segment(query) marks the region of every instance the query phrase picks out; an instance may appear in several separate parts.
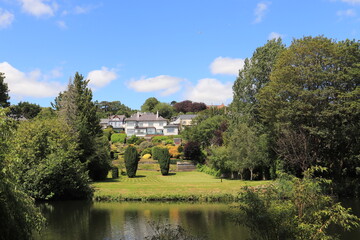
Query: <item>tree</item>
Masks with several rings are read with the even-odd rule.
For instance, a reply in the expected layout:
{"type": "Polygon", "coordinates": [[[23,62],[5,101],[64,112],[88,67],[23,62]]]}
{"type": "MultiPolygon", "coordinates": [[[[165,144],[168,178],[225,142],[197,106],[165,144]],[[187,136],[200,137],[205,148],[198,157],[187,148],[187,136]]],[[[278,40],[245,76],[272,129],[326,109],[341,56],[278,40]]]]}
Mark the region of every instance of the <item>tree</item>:
{"type": "Polygon", "coordinates": [[[141,107],[141,111],[144,112],[153,112],[153,110],[158,103],[160,103],[155,97],[151,97],[147,99],[141,107]]]}
{"type": "Polygon", "coordinates": [[[92,190],[89,184],[89,181],[84,164],[80,163],[76,137],[72,134],[68,125],[59,119],[39,119],[22,122],[19,126],[11,141],[11,147],[8,156],[11,166],[18,182],[27,193],[34,198],[39,200],[60,199],[89,199],[92,195],[92,190]]]}
{"type": "Polygon", "coordinates": [[[9,138],[13,135],[15,128],[15,124],[12,119],[6,117],[6,112],[4,109],[0,109],[0,239],[10,239],[8,240],[17,239],[30,239],[34,230],[39,231],[44,222],[44,218],[42,217],[39,209],[34,205],[34,200],[22,191],[22,187],[18,185],[14,176],[13,171],[9,166],[9,161],[4,157],[10,148],[9,138]]]}
{"type": "Polygon", "coordinates": [[[156,104],[152,111],[153,112],[155,113],[158,112],[160,116],[165,117],[163,118],[169,119],[173,116],[174,112],[174,110],[172,106],[166,103],[158,102],[160,103],[156,104]]]}
{"type": "Polygon", "coordinates": [[[270,81],[270,76],[275,62],[280,53],[286,49],[279,37],[278,39],[270,40],[263,46],[256,49],[251,59],[245,59],[244,67],[239,73],[239,75],[233,86],[233,101],[231,105],[232,112],[236,113],[253,121],[258,122],[259,119],[258,114],[258,102],[257,95],[262,88],[270,81]]]}
{"type": "Polygon", "coordinates": [[[97,106],[98,115],[102,118],[106,118],[110,116],[108,115],[115,115],[115,114],[120,115],[124,115],[129,118],[134,111],[135,110],[133,110],[120,102],[121,101],[114,101],[110,102],[106,101],[100,101],[102,102],[95,101],[95,105],[97,106]]]}
{"type": "Polygon", "coordinates": [[[315,240],[336,239],[329,230],[329,226],[337,226],[345,230],[350,230],[359,226],[359,218],[351,214],[350,210],[343,207],[332,198],[324,194],[322,190],[322,186],[329,183],[328,180],[314,177],[316,171],[323,171],[326,169],[319,167],[313,167],[303,173],[303,179],[297,178],[287,174],[279,173],[279,178],[276,183],[265,190],[258,191],[254,189],[246,188],[241,194],[238,208],[240,211],[236,219],[238,223],[245,225],[250,229],[252,239],[287,239],[304,240],[311,239],[315,240]]]}
{"type": "Polygon", "coordinates": [[[184,157],[187,159],[191,160],[195,163],[203,163],[203,155],[200,146],[201,145],[197,142],[190,141],[184,145],[184,157]]]}
{"type": "Polygon", "coordinates": [[[176,112],[180,113],[180,112],[184,113],[191,112],[199,112],[206,109],[207,108],[205,104],[201,102],[193,102],[189,100],[186,100],[181,102],[175,103],[174,102],[173,106],[176,112]]]}
{"type": "Polygon", "coordinates": [[[11,115],[15,117],[16,118],[24,117],[27,119],[31,119],[35,117],[40,113],[41,109],[41,108],[39,105],[30,103],[28,102],[20,102],[16,105],[13,105],[10,107],[11,111],[11,115]]]}
{"type": "Polygon", "coordinates": [[[137,150],[134,146],[128,146],[125,151],[124,156],[125,165],[127,174],[129,178],[132,178],[136,176],[136,172],[138,167],[139,156],[137,150]]]}
{"type": "Polygon", "coordinates": [[[263,134],[259,135],[250,127],[244,123],[239,123],[234,129],[233,127],[231,134],[228,145],[229,147],[229,153],[230,159],[234,162],[232,168],[241,174],[244,169],[248,169],[250,172],[250,180],[253,180],[254,169],[258,167],[262,167],[267,165],[268,156],[267,143],[267,136],[263,134]]]}
{"type": "Polygon", "coordinates": [[[7,83],[4,82],[5,77],[4,73],[1,73],[0,71],[0,107],[5,108],[5,107],[9,107],[10,105],[9,101],[8,101],[10,98],[8,94],[8,92],[9,92],[7,83]]]}
{"type": "Polygon", "coordinates": [[[71,128],[73,133],[78,137],[78,144],[80,151],[80,161],[87,164],[87,168],[89,171],[89,176],[96,177],[94,180],[100,180],[105,178],[104,170],[107,169],[107,171],[111,169],[110,148],[111,147],[105,148],[102,139],[103,132],[99,123],[99,119],[97,115],[97,107],[92,101],[92,91],[87,86],[90,80],[85,80],[83,76],[76,72],[74,79],[69,83],[68,88],[65,92],[59,94],[59,95],[55,100],[55,104],[53,104],[59,112],[59,114],[71,128]],[[100,176],[102,178],[96,178],[100,176]]]}
{"type": "Polygon", "coordinates": [[[360,42],[347,40],[339,42],[321,36],[319,37],[306,37],[293,41],[290,47],[279,56],[271,75],[269,84],[263,88],[259,95],[260,111],[264,123],[273,130],[274,134],[278,134],[285,129],[290,129],[297,132],[301,130],[303,134],[315,144],[309,144],[308,151],[317,157],[317,164],[328,167],[330,176],[342,187],[344,182],[351,183],[351,193],[360,192],[359,185],[359,176],[356,168],[360,166],[360,147],[358,143],[360,134],[360,105],[359,101],[360,91],[360,42]]]}
{"type": "Polygon", "coordinates": [[[168,175],[169,171],[170,163],[170,157],[169,150],[166,148],[161,148],[160,151],[161,151],[158,160],[160,167],[160,169],[163,176],[168,175]]]}

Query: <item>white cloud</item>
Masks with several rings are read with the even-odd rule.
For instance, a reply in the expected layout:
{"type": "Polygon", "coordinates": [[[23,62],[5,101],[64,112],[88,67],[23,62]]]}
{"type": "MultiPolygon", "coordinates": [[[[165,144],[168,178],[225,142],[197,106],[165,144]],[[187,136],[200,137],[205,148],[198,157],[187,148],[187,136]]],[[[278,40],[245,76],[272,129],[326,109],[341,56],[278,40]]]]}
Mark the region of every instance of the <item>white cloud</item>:
{"type": "Polygon", "coordinates": [[[91,79],[90,80],[89,84],[96,87],[102,87],[108,84],[112,81],[116,79],[118,77],[115,69],[111,69],[110,71],[107,67],[103,67],[99,70],[94,70],[88,73],[87,79],[91,79]]]}
{"type": "Polygon", "coordinates": [[[275,32],[271,32],[268,37],[269,40],[283,38],[284,36],[285,35],[275,32]]]}
{"type": "Polygon", "coordinates": [[[10,65],[10,64],[6,62],[2,62],[0,65],[0,72],[5,73],[5,82],[7,82],[10,91],[10,95],[17,97],[15,98],[24,97],[34,97],[39,98],[56,96],[59,92],[65,89],[65,86],[57,82],[52,82],[45,80],[51,78],[49,77],[59,76],[59,72],[53,72],[49,75],[42,74],[40,70],[35,70],[28,73],[24,73],[10,65]]]}
{"type": "Polygon", "coordinates": [[[232,99],[233,94],[232,87],[233,83],[229,82],[224,84],[216,79],[205,78],[198,81],[196,86],[190,88],[185,96],[185,98],[190,100],[199,102],[203,102],[207,104],[220,104],[225,103],[232,99]]]}
{"type": "Polygon", "coordinates": [[[128,87],[133,89],[138,92],[147,92],[160,91],[161,96],[165,96],[170,95],[180,90],[182,88],[181,87],[180,83],[184,81],[185,79],[169,76],[165,75],[161,75],[153,78],[143,78],[139,80],[132,80],[128,83],[128,87]]]}
{"type": "Polygon", "coordinates": [[[22,6],[22,10],[27,13],[28,13],[37,17],[46,16],[52,16],[55,14],[54,13],[58,7],[56,3],[54,2],[49,3],[49,0],[18,0],[21,2],[22,6]]]}
{"type": "Polygon", "coordinates": [[[340,0],[343,2],[348,3],[353,5],[360,4],[360,0],[340,0]]]}
{"type": "Polygon", "coordinates": [[[68,28],[66,23],[64,22],[66,21],[57,21],[56,24],[60,29],[67,29],[68,28]]]}
{"type": "Polygon", "coordinates": [[[233,58],[223,57],[218,57],[211,63],[210,68],[211,72],[214,74],[221,74],[234,75],[238,75],[240,69],[242,69],[244,65],[244,60],[242,59],[233,58]]]}
{"type": "Polygon", "coordinates": [[[270,4],[272,3],[270,2],[262,2],[258,3],[256,7],[254,12],[255,18],[254,23],[260,23],[263,19],[268,9],[270,4]]]}
{"type": "Polygon", "coordinates": [[[5,28],[9,27],[12,23],[14,19],[14,15],[8,11],[6,10],[4,10],[0,8],[0,28],[5,28]]]}
{"type": "Polygon", "coordinates": [[[89,5],[90,6],[76,6],[74,9],[74,13],[77,14],[85,14],[91,11],[94,7],[89,5]]]}
{"type": "Polygon", "coordinates": [[[353,9],[348,9],[346,10],[341,10],[337,11],[337,16],[342,17],[355,17],[356,15],[356,11],[353,9]]]}

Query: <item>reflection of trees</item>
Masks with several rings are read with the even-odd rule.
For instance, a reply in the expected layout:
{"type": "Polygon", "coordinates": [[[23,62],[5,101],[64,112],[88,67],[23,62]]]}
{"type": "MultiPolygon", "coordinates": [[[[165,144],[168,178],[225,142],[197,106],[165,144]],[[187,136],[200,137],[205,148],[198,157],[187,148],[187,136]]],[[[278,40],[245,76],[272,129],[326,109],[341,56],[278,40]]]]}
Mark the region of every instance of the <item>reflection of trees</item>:
{"type": "Polygon", "coordinates": [[[105,239],[110,237],[111,231],[110,232],[111,227],[109,211],[103,210],[91,209],[91,202],[81,201],[66,201],[64,202],[56,202],[41,204],[39,205],[43,214],[47,220],[47,227],[43,232],[39,239],[76,239],[80,240],[105,239]]]}

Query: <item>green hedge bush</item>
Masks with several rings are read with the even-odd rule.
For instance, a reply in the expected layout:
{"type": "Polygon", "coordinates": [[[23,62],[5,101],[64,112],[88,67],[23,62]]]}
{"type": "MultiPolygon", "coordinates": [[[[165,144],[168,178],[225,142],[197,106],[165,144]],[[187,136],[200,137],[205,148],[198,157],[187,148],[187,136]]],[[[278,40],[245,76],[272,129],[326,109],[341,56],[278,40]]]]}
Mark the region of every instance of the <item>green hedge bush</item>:
{"type": "Polygon", "coordinates": [[[125,142],[127,135],[123,133],[115,133],[111,135],[111,142],[114,143],[125,143],[125,142]]]}
{"type": "Polygon", "coordinates": [[[126,170],[127,174],[129,178],[132,178],[136,176],[136,172],[138,167],[139,156],[137,150],[134,146],[128,146],[126,150],[125,151],[124,158],[126,170]]]}
{"type": "Polygon", "coordinates": [[[159,152],[159,156],[158,160],[160,167],[160,168],[162,175],[168,175],[169,171],[170,163],[170,154],[167,148],[160,148],[159,152]]]}

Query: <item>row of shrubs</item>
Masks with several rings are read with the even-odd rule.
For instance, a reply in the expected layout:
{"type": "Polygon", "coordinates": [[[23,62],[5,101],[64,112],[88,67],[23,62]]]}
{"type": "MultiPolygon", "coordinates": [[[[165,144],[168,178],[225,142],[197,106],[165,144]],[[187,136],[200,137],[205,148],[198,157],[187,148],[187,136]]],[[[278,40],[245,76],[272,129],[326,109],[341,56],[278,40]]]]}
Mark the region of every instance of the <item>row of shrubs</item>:
{"type": "MultiPolygon", "coordinates": [[[[138,166],[139,158],[140,160],[139,155],[137,149],[133,146],[129,145],[126,149],[124,155],[125,166],[128,177],[131,178],[135,177],[138,166]]],[[[167,148],[154,148],[153,159],[158,160],[160,167],[160,168],[162,175],[168,175],[169,171],[170,163],[170,154],[167,148]]]]}

